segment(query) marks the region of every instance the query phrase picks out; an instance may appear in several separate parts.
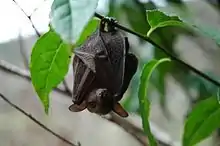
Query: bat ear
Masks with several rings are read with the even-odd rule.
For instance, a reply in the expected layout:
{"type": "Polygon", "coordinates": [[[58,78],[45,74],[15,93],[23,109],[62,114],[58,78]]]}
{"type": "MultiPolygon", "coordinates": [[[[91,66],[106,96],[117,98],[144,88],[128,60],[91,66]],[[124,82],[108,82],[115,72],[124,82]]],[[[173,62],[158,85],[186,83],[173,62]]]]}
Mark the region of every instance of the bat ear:
{"type": "Polygon", "coordinates": [[[87,107],[86,102],[83,102],[83,103],[79,105],[75,104],[72,104],[70,107],[69,105],[69,110],[73,112],[78,112],[82,111],[87,107]]]}
{"type": "Polygon", "coordinates": [[[113,111],[119,115],[119,116],[124,117],[128,117],[128,113],[126,111],[120,104],[121,103],[116,103],[113,108],[113,111]]]}

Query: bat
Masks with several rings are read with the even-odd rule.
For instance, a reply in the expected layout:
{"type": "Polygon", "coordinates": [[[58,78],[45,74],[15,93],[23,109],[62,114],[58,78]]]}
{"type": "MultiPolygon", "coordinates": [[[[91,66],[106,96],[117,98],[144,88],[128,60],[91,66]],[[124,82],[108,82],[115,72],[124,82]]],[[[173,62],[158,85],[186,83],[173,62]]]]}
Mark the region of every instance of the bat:
{"type": "Polygon", "coordinates": [[[115,19],[106,17],[101,20],[100,24],[100,28],[95,31],[86,41],[79,49],[74,50],[75,55],[73,61],[74,80],[73,83],[73,104],[69,107],[70,111],[77,112],[81,111],[87,108],[91,112],[103,115],[107,114],[111,111],[113,111],[122,117],[127,117],[128,113],[122,107],[119,102],[121,100],[129,85],[131,80],[137,69],[138,61],[137,57],[133,54],[129,53],[129,45],[128,38],[123,36],[114,26],[113,23],[116,23],[115,19]]]}

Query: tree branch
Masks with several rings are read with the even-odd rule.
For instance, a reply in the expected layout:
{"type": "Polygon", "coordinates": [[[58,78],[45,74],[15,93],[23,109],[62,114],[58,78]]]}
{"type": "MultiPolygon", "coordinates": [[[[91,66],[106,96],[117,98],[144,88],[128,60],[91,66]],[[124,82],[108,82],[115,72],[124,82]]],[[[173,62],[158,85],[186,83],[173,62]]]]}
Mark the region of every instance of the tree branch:
{"type": "MultiPolygon", "coordinates": [[[[35,26],[31,19],[31,14],[30,16],[26,14],[26,13],[22,7],[14,0],[12,0],[19,8],[29,20],[35,32],[38,37],[40,36],[40,33],[35,26]]],[[[35,11],[36,11],[36,10],[35,9],[35,11]]]]}
{"type": "MultiPolygon", "coordinates": [[[[110,113],[110,117],[108,117],[104,118],[116,124],[122,128],[128,133],[132,135],[135,139],[139,141],[142,145],[147,146],[149,145],[149,142],[147,140],[147,135],[145,135],[144,131],[140,128],[135,125],[131,122],[126,119],[119,117],[115,114],[114,113],[110,113]]],[[[165,133],[158,130],[158,128],[153,125],[151,125],[152,130],[154,135],[157,140],[159,145],[162,146],[167,146],[180,145],[180,143],[178,142],[173,142],[170,137],[170,136],[165,133]]]]}
{"type": "MultiPolygon", "coordinates": [[[[129,120],[123,119],[114,115],[109,118],[105,118],[108,120],[118,125],[122,128],[127,132],[132,135],[135,139],[145,146],[146,146],[147,142],[147,138],[145,134],[144,134],[142,129],[137,127],[133,124],[128,121],[129,120]]],[[[30,75],[28,71],[26,70],[21,69],[18,67],[7,62],[3,60],[0,60],[0,70],[1,70],[5,72],[10,73],[14,75],[16,75],[25,79],[29,81],[31,81],[30,75]]],[[[67,93],[66,90],[62,89],[57,87],[58,88],[54,88],[55,92],[56,90],[57,92],[67,96],[67,97],[71,98],[71,94],[67,93]]],[[[168,145],[167,142],[163,142],[164,138],[162,138],[160,137],[161,133],[159,136],[156,136],[157,139],[159,143],[160,143],[164,146],[170,146],[173,144],[168,145]]]]}
{"type": "Polygon", "coordinates": [[[13,103],[2,94],[0,92],[0,97],[11,106],[23,114],[30,119],[35,123],[48,132],[64,142],[72,146],[80,146],[75,144],[74,144],[68,140],[67,140],[63,137],[53,131],[40,122],[35,118],[33,116],[26,112],[22,109],[13,103]]]}
{"type": "Polygon", "coordinates": [[[143,131],[128,121],[124,119],[118,117],[114,114],[111,113],[109,118],[104,118],[116,124],[122,128],[128,133],[131,135],[140,142],[143,146],[147,146],[149,144],[147,140],[147,137],[145,136],[143,131]]]}
{"type": "MultiPolygon", "coordinates": [[[[3,60],[0,60],[0,69],[5,72],[13,74],[21,77],[29,81],[31,80],[30,74],[28,70],[23,70],[16,66],[10,63],[3,60]]],[[[53,89],[56,91],[57,91],[62,94],[70,97],[72,96],[72,94],[67,92],[63,89],[56,87],[58,88],[53,89]]]]}
{"type": "MultiPolygon", "coordinates": [[[[150,43],[163,52],[169,57],[173,60],[183,65],[187,68],[203,78],[215,85],[219,87],[220,87],[220,82],[219,82],[206,74],[202,72],[190,65],[178,58],[164,48],[159,45],[155,42],[149,37],[142,35],[127,28],[123,26],[118,23],[114,23],[115,27],[116,27],[127,32],[136,36],[143,39],[144,40],[150,43]]],[[[100,19],[102,19],[105,17],[97,13],[95,13],[94,16],[100,19]]]]}

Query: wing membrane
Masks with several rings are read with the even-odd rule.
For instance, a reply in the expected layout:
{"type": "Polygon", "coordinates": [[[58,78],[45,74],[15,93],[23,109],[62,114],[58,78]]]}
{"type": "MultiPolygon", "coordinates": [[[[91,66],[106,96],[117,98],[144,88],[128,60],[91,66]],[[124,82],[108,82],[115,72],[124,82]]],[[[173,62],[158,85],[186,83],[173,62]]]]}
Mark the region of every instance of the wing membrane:
{"type": "Polygon", "coordinates": [[[74,60],[73,67],[74,73],[73,90],[73,102],[77,104],[81,104],[82,101],[85,100],[86,95],[92,87],[92,83],[94,82],[95,76],[93,72],[84,64],[78,56],[74,56],[74,60]]]}

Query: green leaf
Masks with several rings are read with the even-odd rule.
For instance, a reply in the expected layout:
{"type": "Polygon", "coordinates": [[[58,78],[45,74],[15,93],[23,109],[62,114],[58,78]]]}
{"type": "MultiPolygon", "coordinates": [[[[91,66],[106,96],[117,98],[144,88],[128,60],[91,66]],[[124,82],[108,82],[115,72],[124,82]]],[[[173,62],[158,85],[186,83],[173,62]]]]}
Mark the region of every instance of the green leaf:
{"type": "Polygon", "coordinates": [[[123,10],[124,9],[125,16],[126,16],[129,23],[133,29],[137,32],[142,34],[146,34],[149,28],[149,24],[147,23],[145,7],[144,7],[143,3],[142,3],[137,0],[130,0],[128,1],[124,1],[123,5],[122,6],[123,10]]]}
{"type": "Polygon", "coordinates": [[[71,50],[70,45],[63,43],[59,35],[52,31],[49,31],[38,39],[33,48],[31,56],[30,71],[31,75],[32,83],[40,99],[44,106],[45,112],[48,113],[49,105],[49,94],[53,88],[57,86],[64,78],[64,77],[68,71],[68,69],[71,57],[71,50]]]}
{"type": "Polygon", "coordinates": [[[152,32],[158,28],[162,27],[171,26],[178,26],[185,27],[185,24],[176,16],[170,16],[166,15],[162,12],[157,10],[148,10],[147,13],[147,19],[149,23],[151,28],[150,29],[147,34],[148,38],[152,32]]]}
{"type": "Polygon", "coordinates": [[[98,4],[98,0],[54,0],[52,5],[51,8],[51,15],[50,13],[51,24],[57,33],[61,35],[61,38],[69,43],[71,43],[75,44],[78,40],[81,34],[88,23],[93,16],[95,11],[98,4]]]}
{"type": "Polygon", "coordinates": [[[183,22],[193,30],[198,33],[202,34],[203,36],[208,37],[213,40],[219,45],[220,45],[220,31],[219,26],[209,22],[205,22],[205,20],[199,20],[199,13],[198,9],[196,13],[196,11],[192,9],[190,9],[190,5],[194,5],[197,3],[195,2],[186,2],[187,5],[183,6],[185,7],[180,7],[177,5],[170,5],[166,7],[162,7],[157,11],[160,11],[164,13],[165,15],[170,16],[176,16],[183,22]]]}
{"type": "Polygon", "coordinates": [[[141,74],[140,81],[139,89],[138,94],[139,100],[139,104],[141,112],[142,121],[142,125],[144,129],[144,132],[148,135],[150,144],[150,146],[155,146],[157,145],[156,141],[151,132],[149,122],[148,120],[150,111],[150,102],[148,98],[146,98],[147,94],[146,89],[148,88],[148,84],[150,79],[150,77],[155,68],[160,64],[167,61],[172,61],[168,58],[163,58],[165,59],[156,60],[152,60],[146,64],[144,66],[141,74]]]}
{"type": "Polygon", "coordinates": [[[220,106],[217,99],[213,97],[211,97],[209,98],[204,100],[195,105],[195,106],[192,111],[189,115],[186,121],[184,129],[183,139],[182,144],[183,142],[183,146],[192,146],[200,142],[211,135],[216,129],[220,127],[220,106]]]}
{"type": "Polygon", "coordinates": [[[76,46],[78,46],[82,44],[88,37],[89,36],[96,30],[99,23],[99,20],[94,18],[95,19],[90,20],[90,21],[85,28],[81,34],[79,39],[76,44],[76,46]]]}

